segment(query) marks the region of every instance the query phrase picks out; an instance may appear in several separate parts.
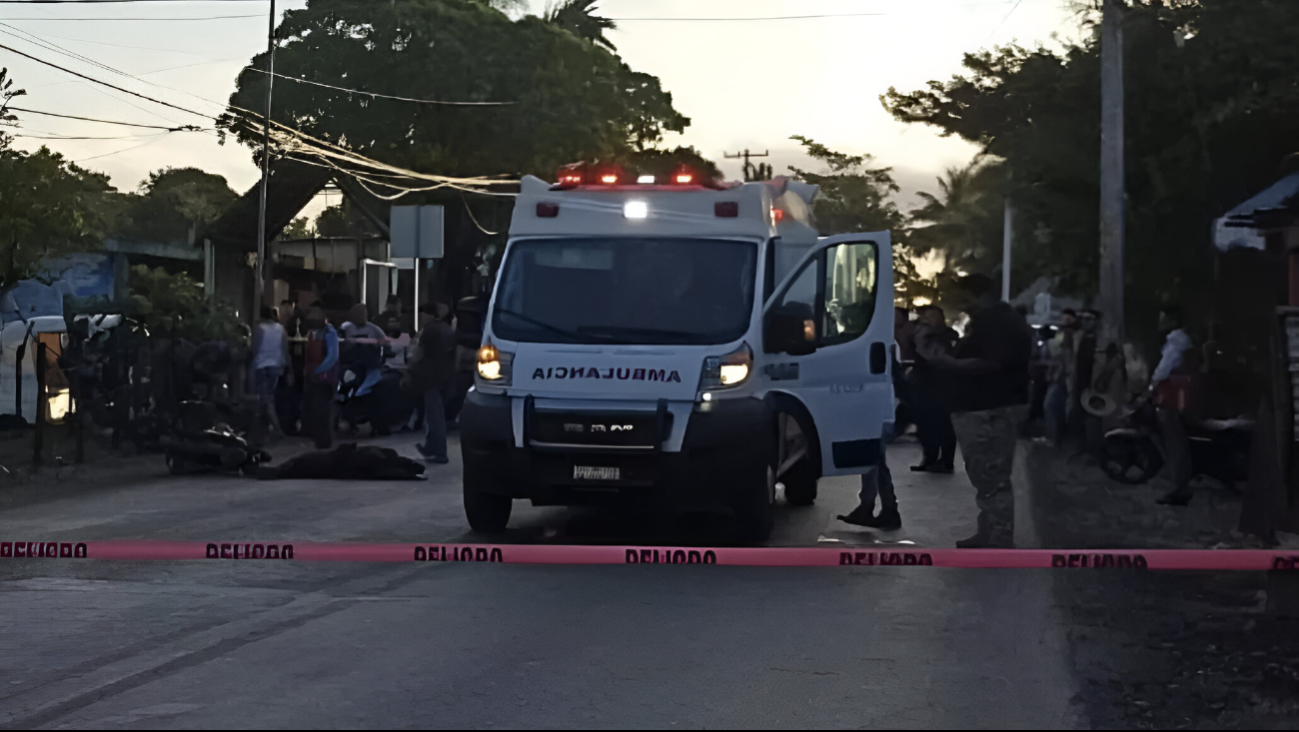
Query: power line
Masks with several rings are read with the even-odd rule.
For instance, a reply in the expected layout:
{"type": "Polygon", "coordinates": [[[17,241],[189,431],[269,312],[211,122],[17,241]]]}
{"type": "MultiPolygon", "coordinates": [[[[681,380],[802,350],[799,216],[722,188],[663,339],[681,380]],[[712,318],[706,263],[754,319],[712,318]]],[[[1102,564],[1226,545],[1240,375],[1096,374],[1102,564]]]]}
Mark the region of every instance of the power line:
{"type": "Polygon", "coordinates": [[[153,144],[165,137],[165,135],[154,138],[141,144],[121,149],[111,152],[80,159],[72,162],[76,163],[81,163],[102,158],[137,149],[153,144]]]}
{"type": "Polygon", "coordinates": [[[170,134],[167,132],[160,132],[147,135],[94,136],[71,136],[54,134],[50,135],[14,134],[13,137],[31,139],[56,140],[113,140],[134,139],[151,138],[163,135],[170,134]]]}
{"type": "Polygon", "coordinates": [[[201,21],[231,19],[264,18],[262,14],[244,14],[240,15],[207,16],[201,17],[56,17],[18,17],[0,18],[0,20],[11,21],[49,21],[53,22],[74,21],[94,21],[98,22],[113,21],[201,21]]]}
{"type": "Polygon", "coordinates": [[[262,2],[266,0],[0,0],[0,4],[38,5],[45,4],[55,5],[66,4],[85,4],[118,3],[159,2],[262,2]]]}
{"type": "Polygon", "coordinates": [[[987,43],[993,37],[1015,12],[1024,0],[1016,0],[1015,4],[992,31],[984,42],[987,43]]]}
{"type": "Polygon", "coordinates": [[[834,18],[859,17],[875,17],[891,15],[889,13],[875,12],[873,13],[840,13],[805,15],[750,17],[638,17],[608,18],[608,20],[619,22],[726,22],[771,21],[834,18]]]}
{"type": "Polygon", "coordinates": [[[6,108],[11,111],[68,119],[101,123],[115,125],[169,131],[199,131],[198,127],[191,125],[173,127],[125,122],[92,118],[34,110],[11,106],[6,108]]]}
{"type": "Polygon", "coordinates": [[[154,103],[208,119],[216,119],[210,115],[198,112],[164,101],[105,82],[58,65],[4,45],[0,44],[0,49],[6,50],[42,64],[65,72],[94,83],[141,98],[154,103]]]}
{"type": "Polygon", "coordinates": [[[411,102],[425,104],[449,106],[507,106],[516,104],[516,102],[476,102],[448,101],[419,99],[388,95],[331,85],[313,81],[266,71],[258,68],[250,67],[249,70],[264,74],[269,74],[275,78],[288,80],[294,82],[377,98],[411,102]]]}

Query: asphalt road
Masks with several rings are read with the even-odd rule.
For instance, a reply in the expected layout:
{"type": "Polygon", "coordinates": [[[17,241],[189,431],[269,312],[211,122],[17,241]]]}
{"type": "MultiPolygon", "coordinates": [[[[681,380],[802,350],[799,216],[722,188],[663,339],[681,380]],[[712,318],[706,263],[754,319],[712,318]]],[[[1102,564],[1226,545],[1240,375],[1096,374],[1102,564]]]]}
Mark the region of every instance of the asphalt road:
{"type": "MultiPolygon", "coordinates": [[[[205,562],[80,562],[9,560],[0,565],[0,728],[347,727],[815,728],[918,727],[1050,728],[1088,726],[1076,705],[1063,616],[1053,605],[1050,574],[1040,571],[970,571],[923,568],[772,569],[701,566],[536,567],[512,565],[397,565],[205,562]]],[[[419,483],[254,482],[233,478],[154,478],[98,489],[87,479],[16,502],[0,514],[0,536],[54,541],[133,538],[203,540],[470,541],[459,505],[459,469],[453,462],[419,483]]],[[[892,451],[906,529],[888,536],[837,526],[833,517],[855,505],[855,480],[823,480],[821,498],[813,509],[781,508],[773,544],[789,546],[886,541],[945,547],[974,529],[973,491],[963,476],[914,475],[904,471],[916,448],[903,444],[892,451]]],[[[719,529],[712,521],[642,522],[620,515],[517,506],[508,541],[539,543],[706,543],[719,529]]],[[[393,442],[408,452],[413,438],[393,442]]]]}

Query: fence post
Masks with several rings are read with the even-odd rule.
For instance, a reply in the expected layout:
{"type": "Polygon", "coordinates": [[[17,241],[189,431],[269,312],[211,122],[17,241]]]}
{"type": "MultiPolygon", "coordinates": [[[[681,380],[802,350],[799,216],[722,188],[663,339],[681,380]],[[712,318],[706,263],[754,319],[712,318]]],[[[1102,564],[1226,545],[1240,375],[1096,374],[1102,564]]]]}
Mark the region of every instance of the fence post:
{"type": "Polygon", "coordinates": [[[85,463],[85,416],[82,410],[82,370],[84,363],[84,351],[85,341],[75,333],[69,338],[69,345],[73,347],[68,362],[71,366],[70,397],[73,417],[75,421],[76,436],[75,459],[78,464],[85,463]]]}
{"type": "Polygon", "coordinates": [[[37,390],[34,423],[33,470],[39,468],[42,462],[47,405],[45,364],[46,360],[46,345],[38,336],[37,340],[35,374],[37,390]]]}

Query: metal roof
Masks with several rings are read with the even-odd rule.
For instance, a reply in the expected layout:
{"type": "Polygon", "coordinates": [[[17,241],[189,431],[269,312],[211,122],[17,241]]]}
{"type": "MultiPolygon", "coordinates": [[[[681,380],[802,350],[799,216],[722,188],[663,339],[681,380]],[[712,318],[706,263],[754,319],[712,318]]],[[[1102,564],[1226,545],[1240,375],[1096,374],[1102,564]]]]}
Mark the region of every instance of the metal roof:
{"type": "Polygon", "coordinates": [[[1262,237],[1258,232],[1289,227],[1299,221],[1299,173],[1293,173],[1233,209],[1215,222],[1214,240],[1217,247],[1222,250],[1244,247],[1262,249],[1264,245],[1262,237]]]}

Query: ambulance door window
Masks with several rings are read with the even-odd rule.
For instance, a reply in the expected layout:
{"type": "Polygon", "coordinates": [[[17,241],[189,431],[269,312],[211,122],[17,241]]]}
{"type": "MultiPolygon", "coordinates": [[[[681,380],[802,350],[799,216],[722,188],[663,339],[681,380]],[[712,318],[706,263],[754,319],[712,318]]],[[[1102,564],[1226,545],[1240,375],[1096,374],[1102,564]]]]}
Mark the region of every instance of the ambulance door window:
{"type": "Polygon", "coordinates": [[[825,300],[819,344],[825,346],[848,342],[861,336],[869,328],[876,308],[878,255],[877,247],[872,242],[853,242],[832,247],[825,252],[824,284],[825,300]]]}

